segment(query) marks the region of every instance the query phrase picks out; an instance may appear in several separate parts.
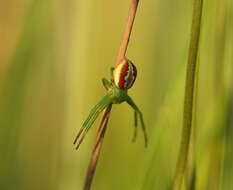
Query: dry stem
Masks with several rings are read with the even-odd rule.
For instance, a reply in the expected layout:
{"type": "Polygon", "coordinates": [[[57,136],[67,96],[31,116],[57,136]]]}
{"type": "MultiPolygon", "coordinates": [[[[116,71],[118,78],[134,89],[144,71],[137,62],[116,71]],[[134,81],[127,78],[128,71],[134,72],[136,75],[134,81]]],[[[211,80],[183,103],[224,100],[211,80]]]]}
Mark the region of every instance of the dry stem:
{"type": "Polygon", "coordinates": [[[104,111],[101,121],[98,131],[96,140],[94,148],[92,153],[90,162],[89,164],[87,173],[83,190],[89,190],[91,186],[93,178],[97,164],[98,159],[100,154],[100,152],[103,142],[105,133],[107,126],[107,124],[109,119],[110,111],[111,113],[112,104],[110,104],[104,111]]]}
{"type": "MultiPolygon", "coordinates": [[[[90,190],[94,175],[100,153],[101,148],[102,146],[105,133],[107,126],[108,121],[112,106],[112,104],[110,104],[104,111],[98,131],[98,132],[95,145],[91,156],[91,161],[90,161],[84,185],[83,190],[90,190]]],[[[117,61],[117,63],[125,56],[127,49],[134,21],[138,5],[139,0],[132,0],[131,3],[130,7],[127,21],[124,32],[122,41],[119,50],[117,61]]]]}
{"type": "Polygon", "coordinates": [[[134,21],[136,14],[137,9],[139,1],[140,0],[132,0],[131,3],[128,15],[128,17],[124,32],[123,37],[119,50],[117,61],[117,63],[119,63],[121,59],[125,56],[127,49],[130,38],[131,33],[134,21]]]}

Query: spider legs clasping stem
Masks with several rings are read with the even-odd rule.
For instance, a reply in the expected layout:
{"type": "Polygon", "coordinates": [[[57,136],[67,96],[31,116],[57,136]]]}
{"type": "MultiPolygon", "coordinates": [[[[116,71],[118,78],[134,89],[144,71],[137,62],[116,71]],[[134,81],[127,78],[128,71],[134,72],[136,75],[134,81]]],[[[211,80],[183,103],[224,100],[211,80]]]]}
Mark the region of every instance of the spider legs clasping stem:
{"type": "MultiPolygon", "coordinates": [[[[112,99],[108,93],[107,95],[102,98],[92,109],[89,115],[83,124],[76,137],[73,143],[74,144],[76,144],[76,149],[78,149],[80,145],[83,141],[87,133],[99,115],[108,105],[112,104],[112,99]]],[[[134,110],[134,127],[133,142],[135,142],[137,136],[138,122],[138,117],[139,115],[139,120],[141,125],[144,136],[145,143],[145,147],[147,147],[148,142],[147,137],[143,116],[142,112],[141,112],[130,96],[127,95],[126,99],[125,100],[134,110]]],[[[110,82],[106,79],[102,79],[103,83],[106,89],[108,90],[112,87],[110,82]]]]}

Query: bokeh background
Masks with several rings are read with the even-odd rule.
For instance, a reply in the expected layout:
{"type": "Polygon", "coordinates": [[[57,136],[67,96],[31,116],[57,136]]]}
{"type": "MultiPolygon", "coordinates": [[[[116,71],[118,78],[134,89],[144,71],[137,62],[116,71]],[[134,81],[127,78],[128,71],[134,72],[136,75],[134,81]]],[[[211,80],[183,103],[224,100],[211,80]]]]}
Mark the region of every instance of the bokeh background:
{"type": "MultiPolygon", "coordinates": [[[[1,0],[0,5],[0,190],[81,190],[97,130],[99,119],[89,133],[79,151],[75,151],[72,143],[77,131],[93,106],[105,93],[100,78],[109,76],[109,69],[115,62],[129,6],[130,1],[88,0],[1,0]]],[[[169,189],[174,174],[181,133],[185,75],[189,42],[192,11],[192,0],[141,0],[135,22],[127,55],[138,67],[138,76],[135,85],[129,92],[143,111],[146,125],[149,135],[149,146],[146,150],[143,145],[143,136],[140,132],[136,143],[131,143],[133,132],[133,111],[125,104],[114,106],[112,112],[92,188],[94,190],[136,190],[169,189]]],[[[196,139],[193,157],[196,174],[196,189],[204,190],[233,190],[233,139],[233,77],[232,73],[233,61],[233,0],[204,0],[200,48],[198,59],[199,65],[199,73],[195,104],[196,109],[194,122],[196,139]]]]}

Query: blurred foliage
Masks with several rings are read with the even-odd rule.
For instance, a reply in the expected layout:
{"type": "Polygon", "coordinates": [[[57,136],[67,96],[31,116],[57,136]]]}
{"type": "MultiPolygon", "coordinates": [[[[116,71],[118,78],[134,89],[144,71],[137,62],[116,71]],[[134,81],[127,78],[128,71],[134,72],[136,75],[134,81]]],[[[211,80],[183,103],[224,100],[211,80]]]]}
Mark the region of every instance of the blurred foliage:
{"type": "MultiPolygon", "coordinates": [[[[95,124],[77,153],[71,143],[91,107],[105,94],[100,79],[109,75],[109,69],[115,61],[130,1],[82,0],[39,0],[4,0],[0,4],[0,108],[0,189],[5,190],[62,190],[66,189],[71,190],[81,189],[97,128],[95,124]]],[[[186,64],[190,33],[192,2],[183,0],[149,1],[141,0],[132,34],[127,56],[134,61],[138,69],[138,78],[133,88],[129,91],[144,113],[149,136],[149,147],[144,150],[142,133],[134,145],[130,142],[133,134],[133,111],[125,104],[114,106],[112,112],[103,148],[92,188],[94,190],[134,190],[169,189],[174,173],[180,139],[186,64]]],[[[233,135],[233,92],[232,86],[233,46],[233,0],[205,0],[204,5],[199,58],[200,64],[195,122],[196,130],[195,162],[197,175],[196,180],[196,189],[225,190],[233,189],[232,141],[233,135]]]]}

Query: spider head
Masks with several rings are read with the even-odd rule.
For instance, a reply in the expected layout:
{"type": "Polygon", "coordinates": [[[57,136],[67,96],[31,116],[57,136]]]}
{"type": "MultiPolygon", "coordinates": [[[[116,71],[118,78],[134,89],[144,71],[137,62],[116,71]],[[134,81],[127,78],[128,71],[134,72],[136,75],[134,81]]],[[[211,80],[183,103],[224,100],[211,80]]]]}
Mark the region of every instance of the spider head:
{"type": "Polygon", "coordinates": [[[119,104],[127,100],[128,95],[127,94],[127,90],[118,88],[119,87],[114,86],[113,87],[109,93],[112,100],[112,103],[117,104],[119,104]]]}
{"type": "Polygon", "coordinates": [[[129,59],[125,58],[124,58],[119,62],[121,63],[117,64],[114,70],[113,74],[114,78],[114,82],[117,88],[127,90],[127,89],[131,88],[135,81],[137,74],[137,70],[135,66],[129,59]]]}

